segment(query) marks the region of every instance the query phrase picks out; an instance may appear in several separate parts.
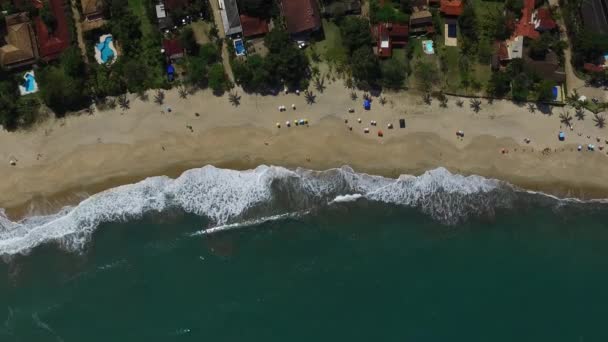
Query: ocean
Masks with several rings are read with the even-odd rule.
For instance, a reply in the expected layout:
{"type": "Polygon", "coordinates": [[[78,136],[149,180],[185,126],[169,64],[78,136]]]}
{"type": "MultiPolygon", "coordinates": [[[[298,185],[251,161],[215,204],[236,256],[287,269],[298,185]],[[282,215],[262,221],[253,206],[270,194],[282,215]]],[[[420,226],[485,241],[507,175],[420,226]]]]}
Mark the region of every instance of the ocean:
{"type": "Polygon", "coordinates": [[[263,166],[244,172],[207,167],[191,170],[176,179],[156,177],[100,193],[54,215],[34,216],[14,222],[0,214],[0,341],[242,341],[246,340],[275,341],[608,341],[608,211],[605,202],[557,198],[520,189],[503,182],[475,176],[464,177],[440,168],[416,177],[406,176],[392,179],[356,173],[348,167],[320,172],[263,166]]]}

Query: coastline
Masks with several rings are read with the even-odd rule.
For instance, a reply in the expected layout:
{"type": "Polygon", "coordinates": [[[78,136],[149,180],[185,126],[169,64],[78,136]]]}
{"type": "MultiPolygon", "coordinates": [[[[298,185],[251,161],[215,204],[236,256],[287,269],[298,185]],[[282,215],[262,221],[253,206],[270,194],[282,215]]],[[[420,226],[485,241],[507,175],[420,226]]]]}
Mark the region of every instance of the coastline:
{"type": "Polygon", "coordinates": [[[522,188],[563,197],[574,197],[586,199],[608,197],[608,182],[604,177],[608,164],[608,157],[603,151],[577,152],[576,145],[590,143],[599,145],[594,138],[606,133],[594,127],[590,117],[583,122],[575,121],[575,131],[569,132],[565,143],[558,141],[556,135],[560,128],[558,111],[551,116],[535,113],[506,101],[496,101],[491,105],[484,103],[481,112],[475,115],[466,102],[463,108],[457,107],[452,97],[447,109],[440,108],[436,102],[429,106],[422,104],[419,96],[403,93],[387,95],[388,102],[384,107],[375,102],[371,111],[362,111],[360,100],[352,101],[347,90],[334,82],[323,94],[317,94],[317,104],[306,105],[303,98],[292,94],[266,97],[242,94],[241,106],[231,106],[226,97],[213,97],[203,91],[182,101],[174,91],[167,92],[167,105],[162,108],[155,104],[132,99],[131,109],[123,113],[119,110],[45,122],[31,131],[15,133],[0,132],[0,173],[6,176],[0,184],[0,205],[13,220],[32,214],[50,213],[67,204],[74,204],[87,196],[121,184],[132,183],[151,176],[165,175],[175,177],[185,170],[210,164],[221,168],[250,169],[262,164],[321,170],[348,165],[356,171],[394,178],[402,174],[418,175],[430,169],[444,167],[451,172],[466,175],[474,174],[506,181],[522,188]],[[308,118],[310,127],[284,127],[285,120],[308,118]],[[278,112],[277,105],[297,104],[298,111],[278,112]],[[398,118],[406,118],[407,128],[399,129],[398,118]],[[465,130],[465,139],[455,138],[455,131],[465,130]],[[10,158],[18,159],[17,166],[7,165],[10,158]],[[159,113],[170,104],[173,113],[159,113]],[[369,126],[369,119],[378,121],[378,127],[369,126]],[[375,134],[378,129],[385,131],[382,139],[375,134]],[[526,136],[533,140],[528,146],[522,141],[526,136]],[[362,133],[363,127],[371,127],[371,134],[362,133]],[[393,130],[386,129],[387,122],[396,126],[393,130]],[[348,107],[356,108],[354,115],[347,112],[348,107]],[[275,122],[282,122],[282,129],[275,128],[275,122]],[[362,124],[355,122],[360,116],[362,124]]]}

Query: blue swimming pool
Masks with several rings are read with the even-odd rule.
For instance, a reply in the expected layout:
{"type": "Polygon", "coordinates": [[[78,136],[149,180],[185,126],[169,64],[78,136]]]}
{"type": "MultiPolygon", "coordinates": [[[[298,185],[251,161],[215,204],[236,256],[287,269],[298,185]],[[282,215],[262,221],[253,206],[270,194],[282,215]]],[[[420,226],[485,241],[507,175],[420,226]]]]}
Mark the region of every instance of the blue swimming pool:
{"type": "Polygon", "coordinates": [[[112,41],[112,36],[107,36],[103,41],[97,44],[96,45],[96,49],[100,52],[102,63],[106,63],[114,58],[114,52],[112,48],[111,49],[110,44],[112,41]]]}
{"type": "Polygon", "coordinates": [[[236,54],[238,56],[244,55],[246,51],[245,48],[244,43],[242,39],[238,39],[234,41],[234,45],[236,54]]]}
{"type": "Polygon", "coordinates": [[[424,40],[426,41],[422,41],[423,49],[423,51],[427,54],[434,54],[433,41],[431,40],[424,40]]]}
{"type": "Polygon", "coordinates": [[[28,92],[29,93],[35,91],[37,88],[36,81],[34,75],[30,73],[26,73],[24,77],[25,78],[24,87],[27,93],[28,92]]]}

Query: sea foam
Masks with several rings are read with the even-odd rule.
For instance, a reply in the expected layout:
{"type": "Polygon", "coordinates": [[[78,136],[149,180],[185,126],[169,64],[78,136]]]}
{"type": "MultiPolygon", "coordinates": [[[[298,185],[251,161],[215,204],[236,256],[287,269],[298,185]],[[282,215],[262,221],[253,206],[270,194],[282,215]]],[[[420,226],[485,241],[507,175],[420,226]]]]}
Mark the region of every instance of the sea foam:
{"type": "Polygon", "coordinates": [[[492,214],[496,208],[509,207],[515,195],[515,188],[503,182],[478,176],[467,176],[455,175],[443,168],[434,169],[419,176],[402,176],[396,179],[357,173],[347,166],[325,171],[314,171],[300,168],[295,170],[272,166],[260,166],[252,170],[238,171],[206,166],[187,171],[175,179],[162,176],[149,178],[137,183],[121,186],[93,195],[74,207],[67,207],[53,215],[29,217],[17,222],[12,221],[0,213],[0,255],[10,255],[24,253],[45,242],[57,242],[67,250],[78,250],[84,247],[97,227],[104,222],[119,222],[141,218],[144,214],[164,211],[172,208],[205,217],[216,227],[228,226],[261,218],[297,212],[306,212],[313,208],[363,198],[367,200],[419,208],[423,212],[446,224],[458,223],[471,215],[492,214]]]}

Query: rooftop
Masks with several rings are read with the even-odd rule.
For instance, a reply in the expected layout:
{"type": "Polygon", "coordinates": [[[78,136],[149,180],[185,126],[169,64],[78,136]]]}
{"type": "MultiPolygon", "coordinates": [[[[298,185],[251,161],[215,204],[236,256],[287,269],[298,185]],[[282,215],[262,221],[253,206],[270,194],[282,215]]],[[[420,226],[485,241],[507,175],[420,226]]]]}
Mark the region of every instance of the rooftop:
{"type": "Polygon", "coordinates": [[[463,2],[460,0],[441,0],[440,6],[440,10],[444,15],[449,16],[459,16],[463,13],[464,6],[463,2]]]}
{"type": "Polygon", "coordinates": [[[544,7],[540,8],[533,13],[532,19],[536,30],[543,31],[552,30],[556,28],[557,26],[556,22],[553,19],[551,13],[549,9],[544,7]]]}
{"type": "Polygon", "coordinates": [[[35,39],[29,16],[25,12],[6,16],[6,25],[7,35],[5,38],[7,44],[1,47],[0,48],[0,63],[2,66],[9,67],[12,65],[23,65],[34,62],[37,57],[37,50],[35,44],[35,39]]]}
{"type": "Polygon", "coordinates": [[[243,34],[246,37],[256,36],[268,33],[269,30],[268,23],[266,20],[256,17],[249,16],[241,13],[240,17],[240,21],[242,26],[243,34]]]}
{"type": "Polygon", "coordinates": [[[40,17],[35,18],[35,25],[38,38],[38,41],[40,57],[47,61],[58,58],[63,51],[69,47],[70,43],[70,36],[63,0],[48,0],[50,8],[56,20],[57,25],[54,31],[50,31],[40,17]]]}
{"type": "Polygon", "coordinates": [[[583,23],[586,28],[592,31],[604,34],[608,34],[608,0],[587,0],[582,2],[581,7],[581,11],[583,19],[583,23]]]}
{"type": "Polygon", "coordinates": [[[81,0],[82,11],[82,15],[86,17],[90,15],[99,14],[102,12],[103,8],[103,0],[81,0]]]}
{"type": "Polygon", "coordinates": [[[524,5],[522,9],[522,14],[521,18],[517,24],[513,36],[524,36],[532,39],[536,39],[540,37],[539,33],[535,28],[532,19],[532,14],[534,10],[535,4],[535,0],[524,0],[524,5]]]}
{"type": "Polygon", "coordinates": [[[236,0],[219,0],[220,7],[220,11],[225,34],[228,36],[240,33],[242,32],[242,29],[237,5],[236,0]]]}
{"type": "Polygon", "coordinates": [[[321,20],[317,3],[315,0],[281,0],[281,9],[286,22],[287,30],[290,34],[295,34],[308,31],[313,31],[319,29],[321,26],[321,20]]]}

